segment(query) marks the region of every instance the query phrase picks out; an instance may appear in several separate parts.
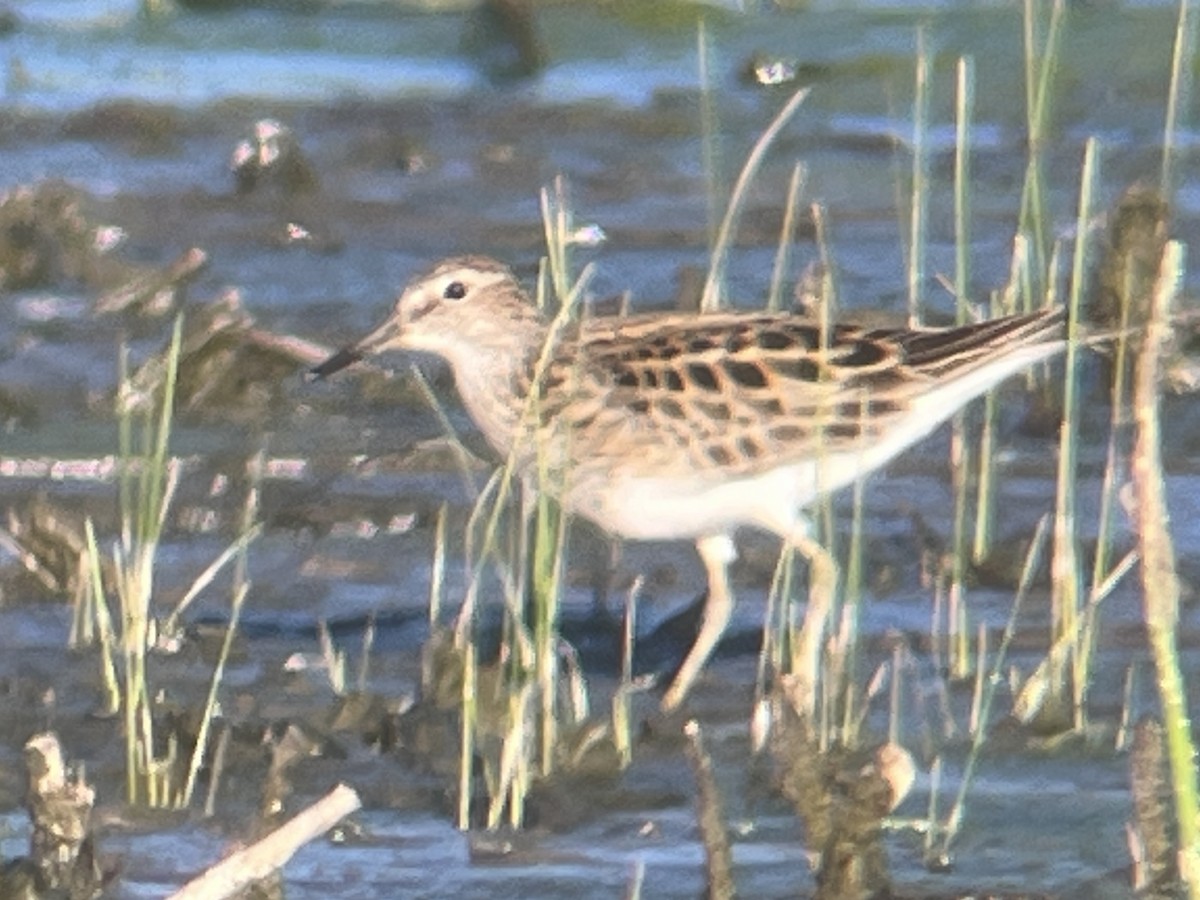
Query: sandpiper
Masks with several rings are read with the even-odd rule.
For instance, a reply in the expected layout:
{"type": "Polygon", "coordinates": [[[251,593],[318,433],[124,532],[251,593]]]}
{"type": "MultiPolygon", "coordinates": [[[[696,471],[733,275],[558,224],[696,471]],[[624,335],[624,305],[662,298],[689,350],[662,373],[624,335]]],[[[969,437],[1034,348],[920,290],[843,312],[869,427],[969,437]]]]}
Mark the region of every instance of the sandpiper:
{"type": "MultiPolygon", "coordinates": [[[[837,570],[809,534],[803,510],[816,499],[877,469],[996,383],[1065,347],[1065,313],[1059,308],[947,328],[866,328],[850,324],[822,325],[787,313],[730,312],[587,318],[564,329],[553,329],[506,265],[484,256],[447,258],[409,283],[381,327],[311,370],[321,378],[368,356],[397,348],[433,353],[448,361],[465,407],[492,447],[515,462],[515,470],[531,489],[551,489],[566,509],[625,539],[694,540],[710,581],[700,631],[661,703],[667,711],[680,705],[724,631],[734,604],[727,569],[736,554],[732,535],[743,526],[772,531],[807,557],[828,592],[837,570]]],[[[818,648],[826,618],[811,597],[801,641],[818,648]]]]}

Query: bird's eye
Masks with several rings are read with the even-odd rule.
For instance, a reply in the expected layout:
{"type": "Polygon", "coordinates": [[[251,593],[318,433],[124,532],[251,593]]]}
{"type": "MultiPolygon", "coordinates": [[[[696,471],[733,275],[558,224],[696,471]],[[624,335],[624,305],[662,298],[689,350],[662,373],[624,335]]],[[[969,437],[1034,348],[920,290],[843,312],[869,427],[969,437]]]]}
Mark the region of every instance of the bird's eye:
{"type": "Polygon", "coordinates": [[[460,281],[453,281],[446,286],[443,292],[443,298],[451,300],[459,300],[465,298],[467,291],[466,286],[460,281]]]}

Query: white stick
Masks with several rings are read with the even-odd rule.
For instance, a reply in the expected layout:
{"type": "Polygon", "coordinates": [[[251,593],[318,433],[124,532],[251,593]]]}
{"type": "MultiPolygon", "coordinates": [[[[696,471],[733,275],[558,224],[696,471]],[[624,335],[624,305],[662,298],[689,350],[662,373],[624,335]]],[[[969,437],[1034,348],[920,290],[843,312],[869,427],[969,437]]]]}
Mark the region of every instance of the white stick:
{"type": "Polygon", "coordinates": [[[230,896],[249,885],[266,877],[286,863],[301,846],[329,829],[345,816],[360,808],[361,802],[356,792],[345,785],[339,785],[326,796],[298,814],[285,824],[258,842],[229,856],[180,889],[169,900],[219,900],[230,896]]]}

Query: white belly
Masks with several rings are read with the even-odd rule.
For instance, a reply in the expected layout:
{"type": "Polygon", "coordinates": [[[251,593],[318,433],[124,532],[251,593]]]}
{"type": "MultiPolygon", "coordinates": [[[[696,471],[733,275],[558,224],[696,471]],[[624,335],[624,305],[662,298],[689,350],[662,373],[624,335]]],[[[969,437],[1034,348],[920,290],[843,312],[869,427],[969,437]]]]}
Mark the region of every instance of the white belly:
{"type": "Polygon", "coordinates": [[[876,447],[859,454],[839,454],[819,462],[809,461],[783,465],[763,472],[722,481],[684,478],[617,476],[602,488],[568,490],[568,505],[572,511],[590,519],[618,537],[640,540],[667,540],[729,534],[742,527],[756,527],[784,535],[799,523],[802,511],[817,498],[854,482],[881,464],[884,451],[892,448],[876,447]]]}
{"type": "Polygon", "coordinates": [[[762,528],[784,536],[797,526],[803,509],[821,496],[851,484],[875,470],[935,429],[968,401],[1011,374],[1062,349],[1062,342],[1022,348],[952,381],[934,387],[914,402],[905,416],[890,422],[884,433],[865,439],[856,448],[800,461],[787,462],[767,471],[747,475],[692,472],[683,467],[678,473],[637,475],[636,458],[607,474],[591,468],[579,474],[579,483],[568,483],[564,502],[572,512],[587,517],[617,536],[631,539],[666,540],[728,534],[743,526],[762,528]]]}

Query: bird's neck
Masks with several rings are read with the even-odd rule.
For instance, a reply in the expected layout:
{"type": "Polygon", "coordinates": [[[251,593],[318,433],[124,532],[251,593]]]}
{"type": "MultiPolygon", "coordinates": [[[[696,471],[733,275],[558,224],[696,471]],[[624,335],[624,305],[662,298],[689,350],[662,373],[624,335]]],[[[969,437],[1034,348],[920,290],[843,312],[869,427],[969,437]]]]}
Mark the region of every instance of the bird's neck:
{"type": "Polygon", "coordinates": [[[491,335],[489,341],[473,343],[470,352],[454,354],[450,361],[459,393],[469,414],[494,449],[503,457],[509,453],[526,403],[532,378],[548,333],[548,327],[540,318],[530,317],[506,322],[503,330],[491,335]]]}

